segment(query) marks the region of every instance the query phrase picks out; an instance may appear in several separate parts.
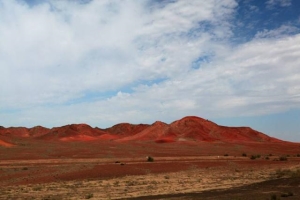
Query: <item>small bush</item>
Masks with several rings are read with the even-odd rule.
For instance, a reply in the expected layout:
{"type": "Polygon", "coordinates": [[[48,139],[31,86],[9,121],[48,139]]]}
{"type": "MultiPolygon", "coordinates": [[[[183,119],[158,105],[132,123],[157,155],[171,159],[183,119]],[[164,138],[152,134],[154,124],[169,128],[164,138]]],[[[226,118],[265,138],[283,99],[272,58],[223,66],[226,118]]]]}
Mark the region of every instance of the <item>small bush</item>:
{"type": "Polygon", "coordinates": [[[120,186],[119,185],[119,181],[116,181],[112,184],[116,187],[120,186]]]}
{"type": "Polygon", "coordinates": [[[33,187],[33,191],[41,191],[42,189],[42,187],[40,186],[35,186],[37,187],[33,187]]]}
{"type": "Polygon", "coordinates": [[[250,159],[254,160],[261,157],[262,156],[258,154],[256,155],[251,155],[250,159]]]}
{"type": "Polygon", "coordinates": [[[230,156],[228,154],[224,154],[224,156],[230,156]]]}
{"type": "Polygon", "coordinates": [[[276,194],[272,194],[271,196],[271,200],[279,200],[280,199],[279,197],[278,199],[276,194]]]}
{"type": "Polygon", "coordinates": [[[300,157],[300,154],[297,154],[297,157],[300,157]]]}
{"type": "Polygon", "coordinates": [[[23,167],[22,170],[28,170],[28,167],[23,167]]]}
{"type": "Polygon", "coordinates": [[[279,159],[279,161],[287,161],[287,157],[285,156],[281,156],[279,159]]]}
{"type": "Polygon", "coordinates": [[[150,156],[148,156],[147,159],[148,162],[154,162],[154,158],[150,156]]]}
{"type": "Polygon", "coordinates": [[[275,174],[277,178],[288,177],[300,177],[300,169],[291,170],[289,169],[278,169],[275,173],[275,174]]]}
{"type": "Polygon", "coordinates": [[[85,198],[86,199],[94,198],[92,197],[95,196],[91,193],[90,193],[86,195],[85,198]]]}
{"type": "Polygon", "coordinates": [[[247,157],[247,154],[245,153],[242,154],[243,157],[247,157]]]}
{"type": "Polygon", "coordinates": [[[287,192],[289,193],[283,193],[282,192],[281,197],[289,197],[295,195],[291,192],[287,192]]]}
{"type": "Polygon", "coordinates": [[[267,156],[264,158],[267,160],[271,159],[267,156]]]}
{"type": "Polygon", "coordinates": [[[255,160],[257,158],[256,155],[251,155],[250,159],[253,160],[255,160]]]}

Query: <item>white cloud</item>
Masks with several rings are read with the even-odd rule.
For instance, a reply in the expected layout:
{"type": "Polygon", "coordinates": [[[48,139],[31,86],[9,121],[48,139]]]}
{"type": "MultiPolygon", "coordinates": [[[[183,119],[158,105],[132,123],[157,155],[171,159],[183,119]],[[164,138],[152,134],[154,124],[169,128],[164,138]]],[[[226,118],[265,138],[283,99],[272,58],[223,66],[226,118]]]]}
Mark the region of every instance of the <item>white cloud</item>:
{"type": "Polygon", "coordinates": [[[268,0],[266,3],[267,8],[270,9],[274,8],[276,6],[287,7],[292,5],[292,0],[268,0]]]}
{"type": "Polygon", "coordinates": [[[288,36],[292,34],[298,33],[300,32],[299,28],[291,25],[285,25],[285,24],[276,29],[269,30],[265,30],[258,32],[255,36],[255,38],[275,38],[284,37],[288,36]]]}
{"type": "Polygon", "coordinates": [[[257,34],[255,39],[243,45],[232,46],[228,41],[232,36],[232,26],[231,21],[237,5],[234,0],[212,1],[180,1],[158,6],[145,1],[94,1],[84,4],[79,4],[72,1],[51,1],[51,5],[44,3],[30,7],[17,1],[8,1],[0,0],[0,64],[1,68],[0,79],[0,106],[2,123],[9,125],[35,125],[40,124],[50,126],[85,122],[95,126],[105,127],[123,121],[134,123],[148,123],[155,120],[171,121],[186,115],[196,115],[210,117],[262,115],[299,107],[300,101],[300,70],[300,35],[289,36],[296,33],[296,28],[287,24],[275,30],[266,30],[257,34]],[[111,96],[74,103],[79,98],[89,98],[88,93],[107,93],[111,96]]]}
{"type": "Polygon", "coordinates": [[[185,72],[192,61],[200,55],[212,50],[209,42],[212,38],[221,37],[223,32],[230,34],[229,26],[221,24],[230,14],[236,4],[231,0],[223,1],[219,3],[194,1],[189,2],[179,1],[175,3],[166,4],[165,7],[149,10],[145,1],[92,1],[86,4],[80,4],[69,1],[51,1],[30,7],[19,1],[1,1],[0,38],[1,42],[0,53],[0,65],[4,67],[1,76],[2,85],[7,86],[1,89],[3,94],[0,100],[3,107],[20,108],[30,106],[42,105],[46,103],[62,103],[84,95],[87,91],[102,92],[121,88],[140,80],[150,80],[163,77],[170,77],[177,73],[185,72]],[[197,24],[204,22],[216,27],[208,29],[215,34],[212,36],[205,31],[192,31],[196,28],[205,29],[197,24]],[[196,35],[192,39],[189,34],[196,35]]]}

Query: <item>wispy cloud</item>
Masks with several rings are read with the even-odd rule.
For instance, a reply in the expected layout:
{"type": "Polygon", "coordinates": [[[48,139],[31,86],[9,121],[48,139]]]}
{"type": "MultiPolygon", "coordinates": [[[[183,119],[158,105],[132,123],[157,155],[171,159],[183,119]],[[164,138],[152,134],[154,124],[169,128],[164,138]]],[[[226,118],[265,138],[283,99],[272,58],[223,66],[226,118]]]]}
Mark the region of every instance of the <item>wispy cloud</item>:
{"type": "Polygon", "coordinates": [[[292,0],[268,0],[266,3],[267,8],[270,9],[274,8],[276,6],[287,7],[292,5],[292,0]]]}
{"type": "Polygon", "coordinates": [[[271,30],[266,30],[266,29],[262,31],[256,33],[255,38],[273,38],[284,37],[288,36],[292,34],[295,34],[300,32],[300,29],[296,26],[287,25],[283,25],[279,27],[279,28],[271,30]]]}

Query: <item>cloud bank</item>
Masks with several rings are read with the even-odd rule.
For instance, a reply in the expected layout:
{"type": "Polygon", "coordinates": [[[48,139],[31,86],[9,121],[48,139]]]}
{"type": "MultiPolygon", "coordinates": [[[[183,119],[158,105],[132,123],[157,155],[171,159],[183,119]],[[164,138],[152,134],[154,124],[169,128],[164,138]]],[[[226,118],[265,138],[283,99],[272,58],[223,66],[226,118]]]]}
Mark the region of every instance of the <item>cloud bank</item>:
{"type": "MultiPolygon", "coordinates": [[[[50,127],[71,123],[79,123],[83,122],[102,127],[125,121],[133,123],[150,123],[156,120],[171,121],[187,115],[196,115],[209,118],[265,115],[300,108],[300,36],[298,27],[290,23],[284,24],[274,29],[258,30],[254,37],[243,43],[232,43],[232,39],[236,37],[235,25],[239,3],[233,0],[196,1],[134,1],[130,0],[76,1],[44,1],[38,4],[30,4],[20,0],[0,0],[0,64],[1,68],[0,79],[0,114],[2,124],[8,126],[24,125],[31,126],[39,124],[50,127]]],[[[266,7],[270,8],[279,5],[285,7],[290,6],[291,1],[273,1],[266,2],[266,7]]]]}

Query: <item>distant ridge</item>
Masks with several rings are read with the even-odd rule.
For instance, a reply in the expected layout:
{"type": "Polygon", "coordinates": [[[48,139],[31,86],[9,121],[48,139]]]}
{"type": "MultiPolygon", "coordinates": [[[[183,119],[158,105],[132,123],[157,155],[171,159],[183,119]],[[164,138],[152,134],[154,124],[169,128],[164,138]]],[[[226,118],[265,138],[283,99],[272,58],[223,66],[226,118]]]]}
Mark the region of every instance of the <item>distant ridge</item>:
{"type": "Polygon", "coordinates": [[[32,128],[18,127],[11,127],[7,128],[0,126],[0,146],[10,147],[14,145],[9,138],[28,138],[41,140],[62,141],[77,141],[112,140],[121,142],[134,141],[153,141],[158,143],[179,142],[228,142],[239,143],[260,142],[258,143],[284,142],[252,129],[249,127],[229,127],[217,125],[217,124],[208,120],[195,116],[188,116],[178,120],[177,120],[169,124],[163,122],[157,121],[150,125],[146,124],[137,124],[121,123],[105,129],[97,128],[93,128],[86,124],[71,124],[60,127],[56,127],[49,129],[41,126],[37,126],[32,128]]]}

